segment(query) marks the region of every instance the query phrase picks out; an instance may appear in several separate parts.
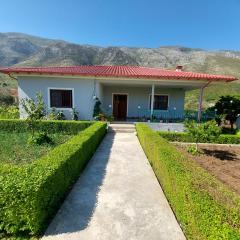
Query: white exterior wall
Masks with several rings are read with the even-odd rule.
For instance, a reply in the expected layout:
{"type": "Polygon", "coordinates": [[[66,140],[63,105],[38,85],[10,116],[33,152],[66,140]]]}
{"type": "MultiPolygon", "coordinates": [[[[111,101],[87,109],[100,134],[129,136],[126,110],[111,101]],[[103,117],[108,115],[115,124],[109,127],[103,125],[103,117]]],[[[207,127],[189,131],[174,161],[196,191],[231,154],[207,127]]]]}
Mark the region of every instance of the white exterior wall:
{"type": "MultiPolygon", "coordinates": [[[[112,94],[115,93],[124,93],[128,94],[128,117],[139,117],[139,111],[138,106],[140,106],[142,110],[149,110],[149,103],[151,91],[151,85],[147,86],[136,86],[107,85],[103,85],[97,80],[91,79],[59,77],[33,76],[18,76],[18,86],[19,100],[26,98],[35,98],[37,92],[41,92],[43,96],[43,99],[46,105],[46,111],[50,113],[49,98],[49,88],[69,89],[73,89],[73,107],[75,107],[79,113],[79,118],[82,120],[92,120],[93,109],[95,101],[93,98],[94,95],[99,98],[102,103],[102,107],[108,114],[112,114],[112,94]],[[110,104],[111,108],[108,108],[110,104]]],[[[176,108],[178,113],[183,112],[184,106],[185,90],[178,88],[166,88],[155,86],[155,94],[167,94],[169,97],[169,110],[176,108]]],[[[71,119],[71,109],[62,109],[67,118],[71,119]]],[[[22,119],[27,116],[20,107],[20,115],[22,119]]]]}
{"type": "Polygon", "coordinates": [[[98,97],[101,102],[103,102],[103,89],[102,84],[100,84],[97,80],[95,84],[96,88],[96,92],[95,93],[97,97],[98,97]]]}
{"type": "MultiPolygon", "coordinates": [[[[36,93],[41,92],[43,96],[43,99],[46,105],[46,110],[49,111],[50,109],[48,104],[49,102],[49,88],[57,88],[61,89],[68,88],[73,88],[73,107],[75,107],[79,113],[79,117],[84,120],[88,120],[92,119],[94,100],[93,101],[94,89],[94,79],[82,79],[55,77],[43,77],[45,76],[39,77],[27,76],[22,77],[18,76],[18,86],[19,100],[26,98],[30,98],[35,99],[36,93]]],[[[71,117],[71,110],[63,110],[64,114],[69,120],[71,117]]],[[[20,105],[20,117],[23,118],[26,116],[20,105]]]]}
{"type": "MultiPolygon", "coordinates": [[[[146,109],[147,110],[151,109],[149,107],[151,90],[151,86],[147,87],[143,87],[113,86],[103,86],[103,106],[105,110],[109,113],[113,112],[112,111],[112,107],[110,110],[109,105],[113,106],[112,105],[112,94],[115,93],[121,93],[128,94],[128,108],[127,117],[138,117],[139,115],[139,111],[138,106],[140,106],[142,110],[146,109]]],[[[168,110],[173,110],[175,107],[178,112],[178,113],[182,113],[184,109],[184,106],[185,92],[183,89],[171,88],[161,88],[156,86],[155,89],[155,94],[165,94],[169,96],[169,106],[168,110]]]]}

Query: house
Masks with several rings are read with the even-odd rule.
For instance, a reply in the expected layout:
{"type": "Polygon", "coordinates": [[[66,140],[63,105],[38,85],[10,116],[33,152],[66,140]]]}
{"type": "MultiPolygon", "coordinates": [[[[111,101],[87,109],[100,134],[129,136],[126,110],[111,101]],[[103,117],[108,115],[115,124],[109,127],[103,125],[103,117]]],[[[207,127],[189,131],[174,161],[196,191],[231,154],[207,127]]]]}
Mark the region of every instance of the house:
{"type": "MultiPolygon", "coordinates": [[[[236,80],[236,77],[228,76],[207,74],[190,72],[183,71],[182,66],[177,66],[176,70],[168,70],[156,68],[133,66],[74,66],[70,67],[33,67],[1,68],[0,72],[8,75],[18,81],[18,88],[19,100],[26,98],[35,98],[37,92],[41,92],[48,111],[52,108],[63,111],[69,119],[73,107],[79,112],[80,119],[88,120],[93,118],[93,110],[96,99],[100,99],[102,109],[108,114],[112,114],[116,120],[124,120],[128,118],[150,118],[152,117],[177,119],[182,117],[184,112],[184,100],[186,91],[194,89],[200,89],[200,94],[198,116],[200,121],[201,114],[203,91],[209,84],[223,82],[230,82],[236,80]]],[[[20,105],[21,118],[26,117],[20,105]]]]}

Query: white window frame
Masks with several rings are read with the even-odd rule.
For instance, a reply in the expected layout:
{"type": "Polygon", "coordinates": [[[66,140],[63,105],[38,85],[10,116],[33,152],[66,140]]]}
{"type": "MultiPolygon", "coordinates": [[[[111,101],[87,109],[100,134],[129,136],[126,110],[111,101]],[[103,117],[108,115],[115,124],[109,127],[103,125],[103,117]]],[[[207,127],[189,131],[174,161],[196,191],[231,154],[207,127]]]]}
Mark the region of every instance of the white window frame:
{"type": "MultiPolygon", "coordinates": [[[[158,94],[154,94],[155,97],[155,95],[160,96],[168,96],[168,99],[167,110],[154,109],[153,107],[153,110],[160,111],[169,111],[169,109],[170,95],[168,94],[162,94],[156,93],[158,94]]],[[[151,95],[153,94],[149,94],[149,102],[148,106],[149,104],[149,109],[151,109],[150,103],[151,101],[151,95]]]]}
{"type": "Polygon", "coordinates": [[[57,110],[73,110],[71,109],[75,107],[74,100],[74,88],[69,88],[53,87],[48,87],[47,93],[48,99],[48,109],[51,109],[55,108],[57,110]],[[71,90],[72,92],[72,108],[63,108],[51,107],[50,100],[51,102],[50,95],[50,90],[71,90]]]}

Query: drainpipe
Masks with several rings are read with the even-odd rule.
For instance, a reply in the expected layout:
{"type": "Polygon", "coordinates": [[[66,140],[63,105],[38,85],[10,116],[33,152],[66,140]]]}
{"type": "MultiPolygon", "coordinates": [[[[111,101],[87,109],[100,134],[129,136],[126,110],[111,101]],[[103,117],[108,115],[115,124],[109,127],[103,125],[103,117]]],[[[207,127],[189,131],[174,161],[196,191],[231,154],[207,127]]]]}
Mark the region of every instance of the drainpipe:
{"type": "Polygon", "coordinates": [[[153,84],[152,84],[152,88],[151,99],[151,121],[153,117],[154,100],[155,89],[155,85],[153,84]]]}
{"type": "Polygon", "coordinates": [[[212,82],[210,81],[206,83],[206,84],[201,87],[200,92],[199,100],[198,109],[198,120],[199,124],[201,122],[202,112],[202,105],[203,97],[204,89],[212,82]]]}

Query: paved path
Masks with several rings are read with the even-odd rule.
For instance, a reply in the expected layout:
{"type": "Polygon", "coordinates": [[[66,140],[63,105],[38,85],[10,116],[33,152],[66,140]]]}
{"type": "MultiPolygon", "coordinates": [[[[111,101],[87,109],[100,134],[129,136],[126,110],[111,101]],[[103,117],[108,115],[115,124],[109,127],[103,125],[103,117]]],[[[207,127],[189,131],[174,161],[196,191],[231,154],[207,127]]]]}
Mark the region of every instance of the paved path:
{"type": "Polygon", "coordinates": [[[184,240],[185,238],[173,214],[143,151],[134,133],[108,133],[92,159],[89,163],[84,172],[77,182],[59,211],[47,230],[43,239],[86,240],[184,240]]]}

